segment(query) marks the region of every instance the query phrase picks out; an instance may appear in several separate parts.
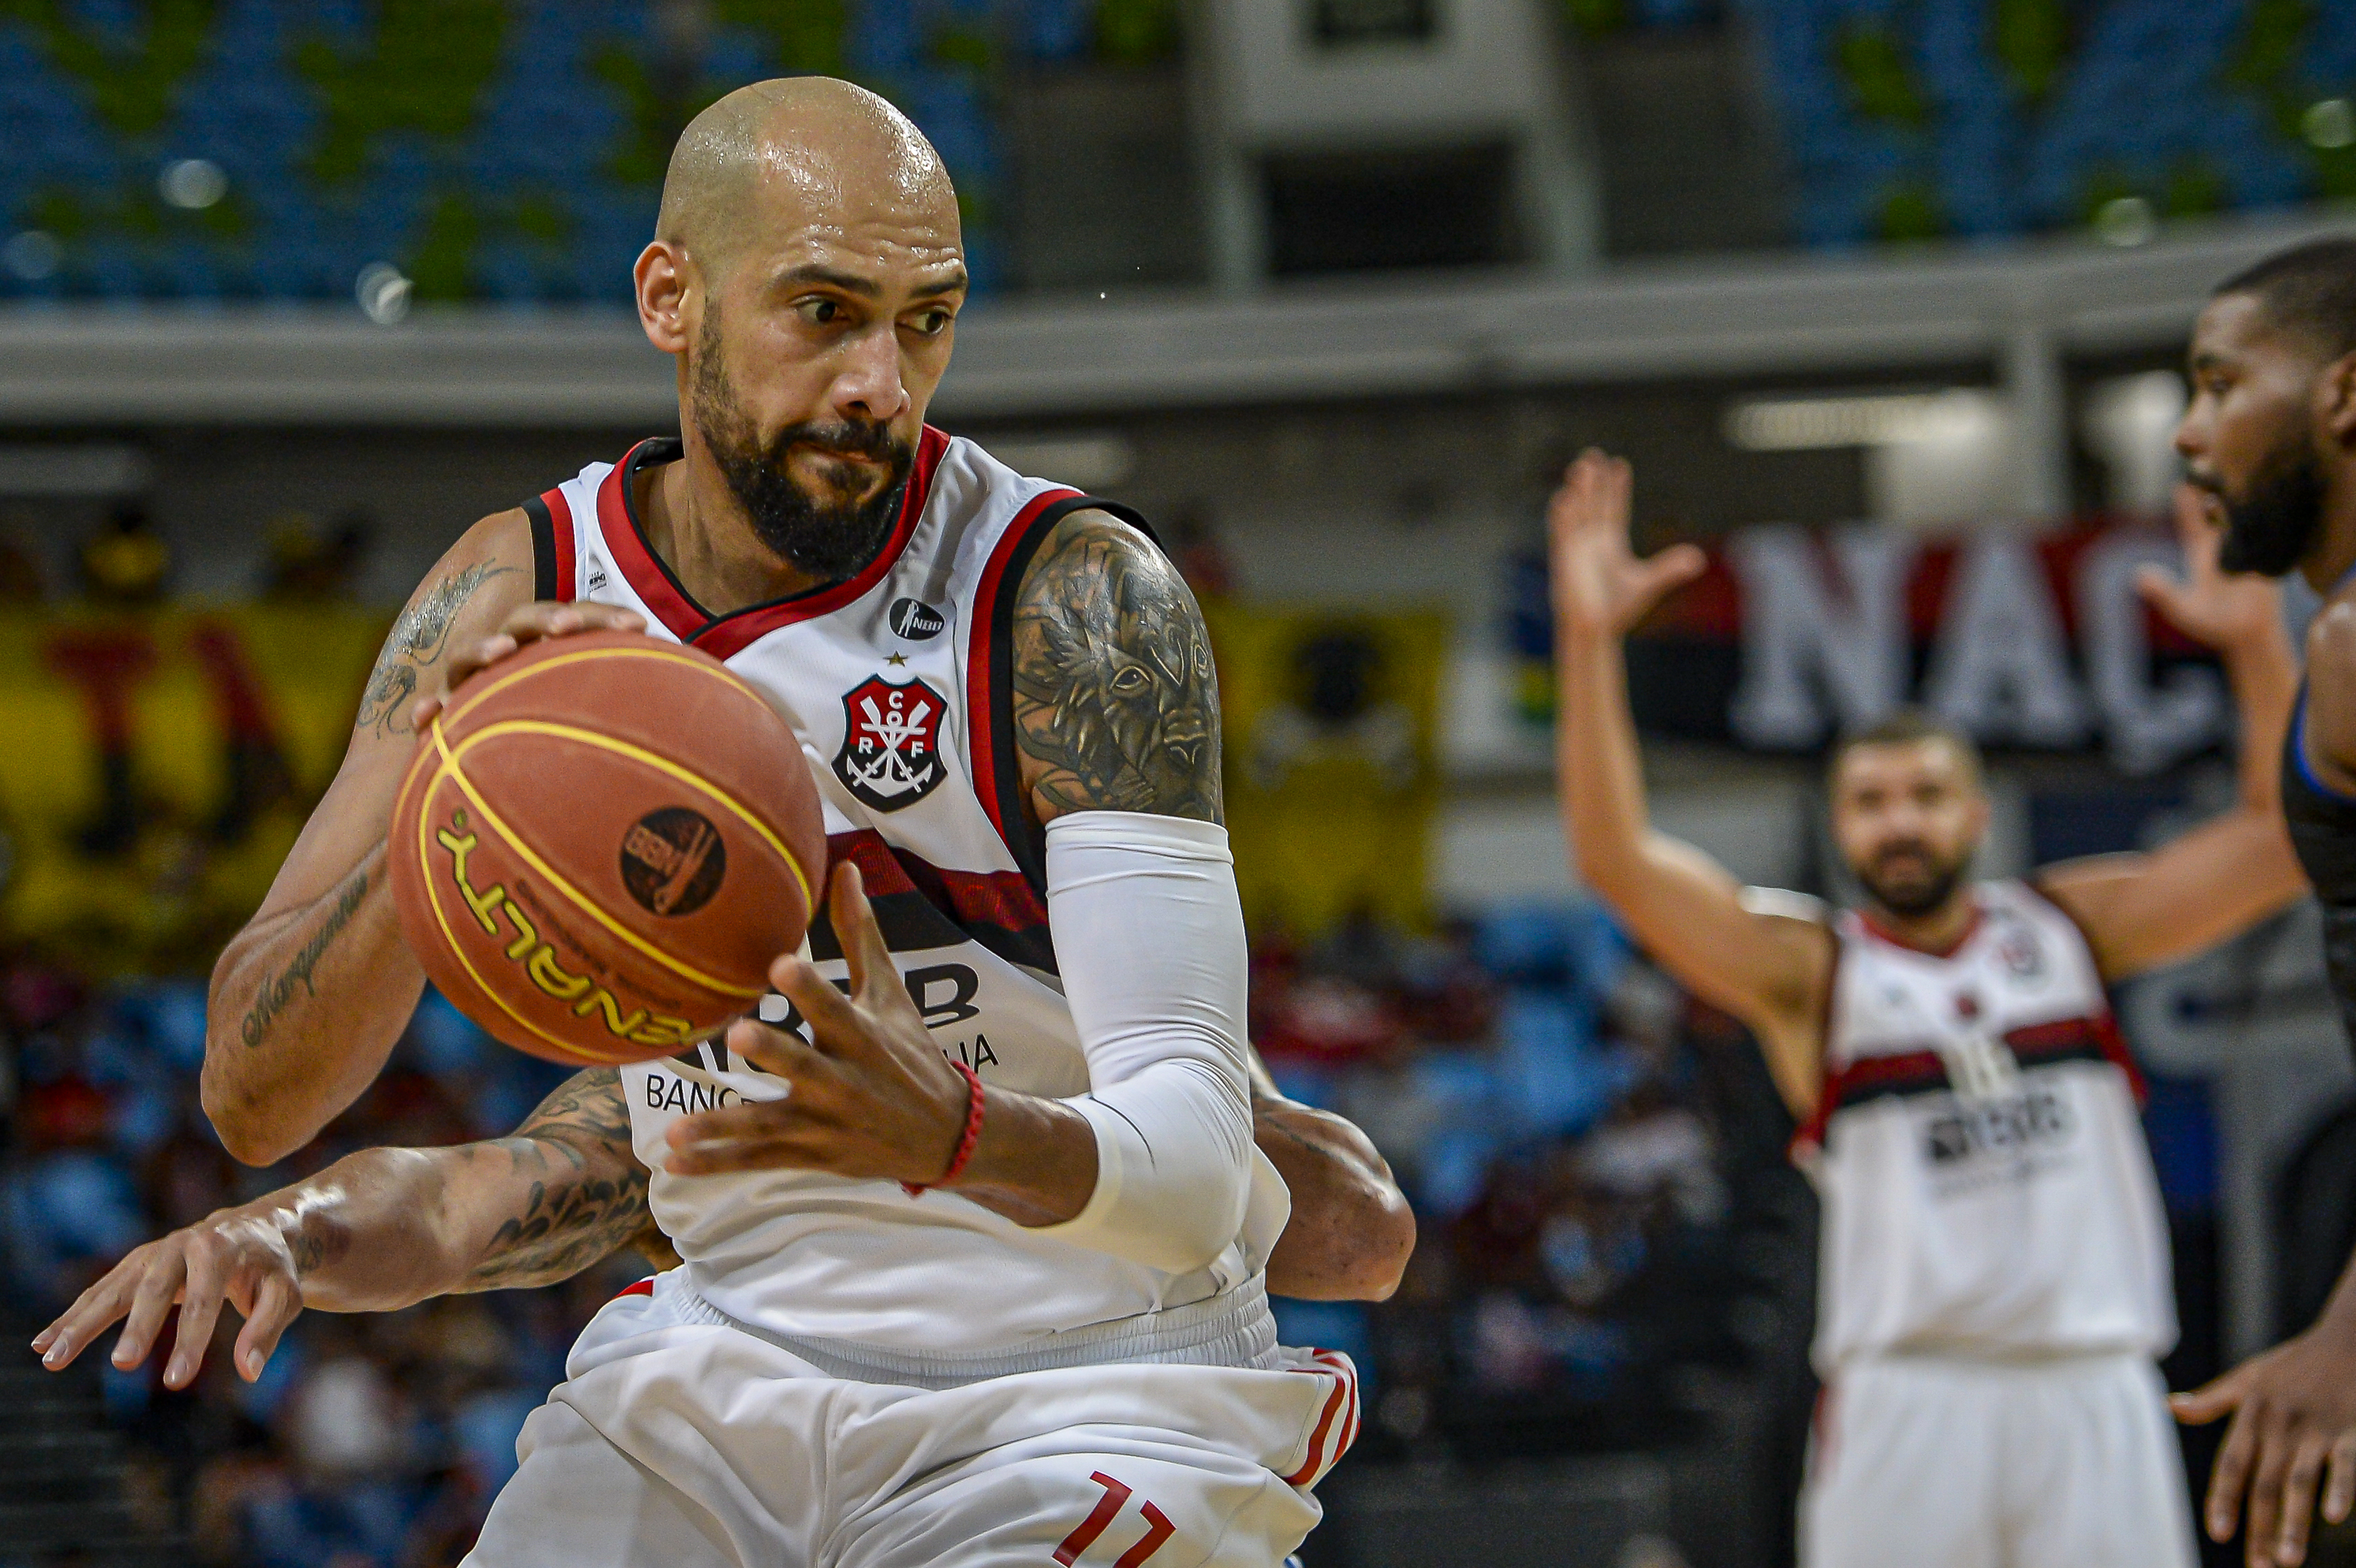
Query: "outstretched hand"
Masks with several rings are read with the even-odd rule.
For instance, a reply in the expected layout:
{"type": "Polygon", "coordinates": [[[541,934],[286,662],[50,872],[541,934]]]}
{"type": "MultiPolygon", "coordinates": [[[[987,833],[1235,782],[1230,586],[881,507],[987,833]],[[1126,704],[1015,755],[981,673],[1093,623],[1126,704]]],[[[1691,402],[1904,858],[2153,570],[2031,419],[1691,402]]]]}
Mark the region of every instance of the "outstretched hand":
{"type": "Polygon", "coordinates": [[[2322,1518],[2334,1524],[2346,1520],[2356,1502],[2356,1348],[2345,1331],[2321,1324],[2194,1391],[2171,1396],[2170,1405],[2179,1422],[2203,1425],[2231,1413],[2233,1418],[2214,1466],[2204,1510],[2206,1529],[2213,1540],[2230,1540],[2247,1493],[2246,1562],[2250,1568],[2293,1568],[2304,1561],[2320,1482],[2322,1518]]]}
{"type": "Polygon", "coordinates": [[[2185,561],[2181,580],[2158,566],[2147,565],[2136,574],[2136,587],[2157,611],[2185,634],[2211,648],[2225,650],[2269,635],[2281,635],[2280,587],[2274,580],[2258,575],[2228,573],[2218,565],[2223,531],[2213,514],[2214,498],[2189,484],[2178,486],[2174,501],[2174,521],[2185,561]]]}
{"type": "Polygon", "coordinates": [[[782,1099],[741,1103],[682,1118],[669,1126],[667,1171],[681,1176],[774,1168],[821,1171],[851,1178],[930,1183],[943,1176],[960,1143],[969,1107],[969,1081],[942,1056],[894,964],[854,865],[845,860],[832,871],[827,904],[850,972],[848,996],[803,959],[786,955],[772,964],[770,980],[809,1023],[811,1039],[746,1018],[731,1026],[726,1043],[736,1054],[788,1084],[782,1099]]]}
{"type": "Polygon", "coordinates": [[[113,1322],[128,1317],[110,1359],[122,1371],[138,1366],[153,1349],[174,1305],[179,1306],[174,1347],[162,1380],[169,1390],[186,1389],[197,1377],[224,1303],[234,1306],[246,1320],[236,1339],[232,1364],[249,1382],[258,1378],[283,1333],[303,1308],[301,1269],[283,1229],[266,1215],[243,1208],[226,1210],[132,1251],[31,1342],[46,1367],[54,1371],[69,1365],[113,1322]]]}
{"type": "Polygon", "coordinates": [[[422,736],[434,717],[462,683],[489,665],[513,654],[530,642],[604,630],[639,632],[646,629],[646,618],[626,607],[587,601],[533,601],[517,607],[492,636],[472,644],[453,649],[447,661],[444,693],[421,696],[412,704],[410,716],[413,732],[422,736]]]}
{"type": "Polygon", "coordinates": [[[1548,505],[1551,590],[1557,621],[1569,631],[1616,637],[1623,634],[1667,593],[1699,575],[1707,564],[1703,553],[1692,544],[1678,544],[1640,561],[1629,547],[1632,472],[1629,463],[1590,447],[1570,465],[1548,505]]]}

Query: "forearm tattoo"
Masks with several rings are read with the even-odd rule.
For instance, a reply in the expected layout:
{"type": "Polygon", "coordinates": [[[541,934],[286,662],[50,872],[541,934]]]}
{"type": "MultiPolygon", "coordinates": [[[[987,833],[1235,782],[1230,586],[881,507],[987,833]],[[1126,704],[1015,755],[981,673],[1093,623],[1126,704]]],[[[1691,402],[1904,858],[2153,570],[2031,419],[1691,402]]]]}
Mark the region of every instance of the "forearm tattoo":
{"type": "Polygon", "coordinates": [[[404,610],[393,627],[371,672],[355,726],[382,735],[409,732],[408,709],[419,692],[422,671],[436,663],[444,652],[457,613],[482,584],[491,578],[518,572],[519,568],[482,563],[464,567],[443,577],[404,610]]]}
{"type": "Polygon", "coordinates": [[[313,977],[317,964],[359,909],[366,897],[369,879],[368,867],[362,866],[335,892],[325,920],[302,945],[282,972],[266,982],[241,1022],[241,1036],[249,1049],[260,1045],[300,983],[306,995],[316,996],[313,977]]]}
{"type": "Polygon", "coordinates": [[[1221,822],[1219,704],[1209,641],[1199,610],[1176,570],[1141,536],[1098,515],[1080,511],[1057,523],[1024,575],[1013,620],[1013,718],[1026,777],[1038,801],[1059,811],[1106,809],[1221,822]]]}
{"type": "Polygon", "coordinates": [[[461,1288],[473,1291],[541,1285],[568,1279],[630,1242],[649,1219],[647,1205],[648,1172],[632,1149],[626,1101],[616,1069],[598,1069],[576,1075],[551,1094],[511,1136],[496,1144],[530,1184],[461,1288]]]}

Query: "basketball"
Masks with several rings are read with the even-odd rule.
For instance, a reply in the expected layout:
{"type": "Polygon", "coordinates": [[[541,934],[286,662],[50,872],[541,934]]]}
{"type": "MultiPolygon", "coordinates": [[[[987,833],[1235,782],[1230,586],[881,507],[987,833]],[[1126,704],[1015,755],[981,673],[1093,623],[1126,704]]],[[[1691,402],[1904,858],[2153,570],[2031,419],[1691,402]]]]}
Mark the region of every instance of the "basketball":
{"type": "Polygon", "coordinates": [[[510,1047],[570,1066],[613,1065],[680,1054],[751,1008],[767,990],[767,965],[800,944],[819,893],[827,856],[819,797],[794,732],[751,686],[704,652],[635,634],[605,632],[540,641],[474,678],[426,729],[400,789],[389,843],[393,891],[404,937],[436,987],[469,1017],[510,1047]]]}

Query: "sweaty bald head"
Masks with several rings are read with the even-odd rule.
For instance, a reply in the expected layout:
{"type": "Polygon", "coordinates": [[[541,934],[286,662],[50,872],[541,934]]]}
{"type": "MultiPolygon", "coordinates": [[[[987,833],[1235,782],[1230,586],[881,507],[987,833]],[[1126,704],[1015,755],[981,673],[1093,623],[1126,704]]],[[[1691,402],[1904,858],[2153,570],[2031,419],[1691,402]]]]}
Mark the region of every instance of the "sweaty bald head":
{"type": "Polygon", "coordinates": [[[766,233],[781,240],[788,230],[811,230],[839,239],[868,219],[938,230],[952,247],[958,241],[955,189],[935,150],[912,123],[884,98],[847,82],[825,77],[798,77],[748,83],[699,113],[680,136],[667,169],[656,238],[679,245],[709,274],[766,233]]]}

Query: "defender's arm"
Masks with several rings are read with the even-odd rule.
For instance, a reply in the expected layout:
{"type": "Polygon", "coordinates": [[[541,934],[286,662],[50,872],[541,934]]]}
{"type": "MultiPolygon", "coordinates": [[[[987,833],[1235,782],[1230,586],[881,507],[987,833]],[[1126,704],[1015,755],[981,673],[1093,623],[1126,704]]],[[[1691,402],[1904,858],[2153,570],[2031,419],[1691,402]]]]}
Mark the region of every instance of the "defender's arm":
{"type": "Polygon", "coordinates": [[[549,1283],[570,1277],[628,1242],[646,1218],[647,1172],[630,1148],[627,1110],[616,1070],[586,1071],[558,1088],[509,1138],[436,1149],[370,1149],[338,1161],[310,1179],[209,1218],[134,1251],[32,1342],[52,1370],[69,1364],[113,1321],[129,1318],[112,1358],[118,1369],[134,1367],[147,1355],[176,1300],[180,1311],[166,1386],[182,1389],[193,1381],[224,1301],[247,1319],[235,1345],[235,1369],[250,1381],[258,1377],[284,1329],[305,1305],[333,1311],[391,1311],[438,1294],[549,1283]]]}
{"type": "MultiPolygon", "coordinates": [[[[2179,628],[2221,651],[2240,723],[2236,804],[2223,814],[2149,853],[2094,857],[2046,869],[2038,883],[2083,929],[2105,980],[2115,980],[2190,957],[2256,923],[2305,894],[2308,885],[2292,850],[2281,812],[2280,766],[2297,686],[2297,670],[2282,621],[2279,587],[2266,578],[2224,574],[2216,565],[2220,540],[2197,493],[2186,486],[2178,494],[2177,522],[2189,569],[2183,585],[2149,571],[2137,585],[2157,608],[2179,628]]],[[[2331,636],[2319,616],[2315,641],[2328,643],[2331,636]]]]}
{"type": "Polygon", "coordinates": [[[1779,1088],[1796,1116],[1815,1108],[1821,1047],[1815,1024],[1832,966],[1832,938],[1821,922],[1769,908],[1702,852],[1651,828],[1622,660],[1622,638],[1663,596],[1699,573],[1703,558],[1688,545],[1638,562],[1627,546],[1631,475],[1627,463],[1590,450],[1573,465],[1549,507],[1558,687],[1558,771],[1567,839],[1580,877],[1618,914],[1639,943],[1690,990],[1748,1023],[1760,1039],[1779,1088]]]}

